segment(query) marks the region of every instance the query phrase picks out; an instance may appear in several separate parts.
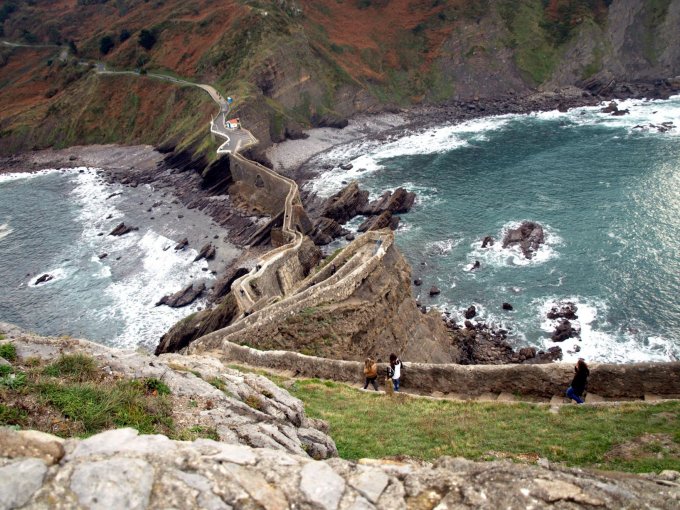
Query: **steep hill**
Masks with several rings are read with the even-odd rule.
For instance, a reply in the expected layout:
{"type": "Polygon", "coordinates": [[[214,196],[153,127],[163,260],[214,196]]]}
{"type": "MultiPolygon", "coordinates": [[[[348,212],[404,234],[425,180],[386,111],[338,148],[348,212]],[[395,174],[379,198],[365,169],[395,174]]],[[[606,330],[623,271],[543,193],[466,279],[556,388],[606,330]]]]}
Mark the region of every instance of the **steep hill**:
{"type": "Polygon", "coordinates": [[[211,141],[206,134],[196,132],[212,111],[208,99],[195,92],[177,91],[177,86],[129,76],[98,75],[81,60],[104,62],[108,68],[154,70],[212,84],[235,97],[238,113],[264,144],[298,134],[300,128],[312,125],[341,125],[342,119],[361,111],[372,111],[387,107],[528,93],[538,87],[549,89],[594,80],[598,82],[654,80],[680,75],[680,0],[497,0],[352,0],[321,2],[309,0],[191,0],[49,0],[45,1],[7,0],[0,11],[2,34],[7,41],[55,46],[37,48],[3,47],[0,56],[2,79],[0,126],[3,154],[26,148],[94,142],[140,142],[177,146],[208,155],[211,141]]]}

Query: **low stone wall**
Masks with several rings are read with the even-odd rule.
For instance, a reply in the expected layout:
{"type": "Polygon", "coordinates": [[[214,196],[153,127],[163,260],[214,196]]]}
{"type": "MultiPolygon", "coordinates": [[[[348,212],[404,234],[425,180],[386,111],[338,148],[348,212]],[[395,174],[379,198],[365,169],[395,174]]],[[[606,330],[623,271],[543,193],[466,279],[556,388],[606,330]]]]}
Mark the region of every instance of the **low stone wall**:
{"type": "MultiPolygon", "coordinates": [[[[564,394],[573,376],[574,368],[572,364],[560,363],[529,365],[470,365],[405,363],[402,385],[404,389],[425,393],[437,392],[459,394],[473,397],[488,393],[507,393],[547,398],[564,394]]],[[[647,393],[671,398],[680,396],[680,362],[669,363],[591,364],[588,391],[606,398],[642,398],[647,393]]],[[[298,376],[353,382],[363,381],[363,363],[357,362],[320,358],[287,351],[261,351],[227,342],[222,342],[220,349],[210,353],[226,362],[235,362],[266,368],[292,371],[298,376]]],[[[386,373],[386,364],[379,364],[380,374],[386,373]]]]}
{"type": "Polygon", "coordinates": [[[239,156],[231,156],[230,161],[230,167],[232,176],[234,180],[244,183],[258,191],[253,198],[257,201],[257,206],[273,215],[277,214],[284,209],[286,198],[290,190],[289,184],[282,178],[273,172],[267,171],[255,163],[239,156]]]}

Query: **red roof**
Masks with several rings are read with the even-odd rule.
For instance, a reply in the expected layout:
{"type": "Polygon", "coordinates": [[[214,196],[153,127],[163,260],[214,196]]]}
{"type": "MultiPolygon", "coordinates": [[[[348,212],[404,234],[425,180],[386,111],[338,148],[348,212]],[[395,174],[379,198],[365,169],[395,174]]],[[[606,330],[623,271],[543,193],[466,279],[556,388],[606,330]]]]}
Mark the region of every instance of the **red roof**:
{"type": "Polygon", "coordinates": [[[228,123],[232,124],[236,124],[240,123],[240,119],[239,118],[235,118],[227,121],[228,123]]]}

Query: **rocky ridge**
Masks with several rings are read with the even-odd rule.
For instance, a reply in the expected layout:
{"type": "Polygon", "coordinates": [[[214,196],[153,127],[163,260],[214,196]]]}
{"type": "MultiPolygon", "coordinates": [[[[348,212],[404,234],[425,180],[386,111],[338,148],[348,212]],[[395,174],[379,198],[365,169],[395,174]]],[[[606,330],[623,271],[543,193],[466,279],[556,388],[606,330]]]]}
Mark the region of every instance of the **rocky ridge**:
{"type": "Polygon", "coordinates": [[[2,344],[10,341],[14,344],[19,358],[55,359],[61,355],[79,353],[92,356],[106,374],[129,379],[156,378],[168,385],[173,398],[192,400],[205,403],[203,409],[196,407],[188,416],[177,416],[178,421],[188,419],[202,426],[215,429],[221,441],[286,451],[300,455],[310,455],[315,458],[325,458],[338,455],[333,440],[323,432],[326,427],[323,422],[306,417],[302,403],[264,377],[240,372],[227,368],[216,358],[205,356],[183,356],[170,354],[156,357],[136,352],[112,349],[89,341],[66,338],[39,337],[25,332],[9,324],[0,323],[0,328],[6,337],[2,344]],[[209,382],[218,381],[224,392],[209,382]]]}
{"type": "Polygon", "coordinates": [[[1,431],[0,454],[0,505],[4,508],[65,508],[118,509],[172,508],[228,510],[232,508],[278,510],[289,508],[328,510],[455,508],[630,508],[676,508],[680,501],[680,472],[665,471],[657,475],[622,475],[614,473],[598,473],[555,466],[544,460],[537,465],[523,465],[507,461],[480,463],[457,458],[443,457],[431,463],[364,459],[354,462],[337,459],[318,461],[289,452],[202,439],[190,443],[173,441],[162,435],[145,436],[132,429],[120,429],[101,433],[84,440],[60,438],[32,431],[1,431]]]}

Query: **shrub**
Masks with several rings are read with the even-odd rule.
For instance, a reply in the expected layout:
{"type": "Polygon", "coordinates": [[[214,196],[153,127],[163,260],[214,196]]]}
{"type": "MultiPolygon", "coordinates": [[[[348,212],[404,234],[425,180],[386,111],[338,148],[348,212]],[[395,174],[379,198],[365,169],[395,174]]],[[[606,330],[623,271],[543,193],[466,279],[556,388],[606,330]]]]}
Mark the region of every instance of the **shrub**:
{"type": "Polygon", "coordinates": [[[122,29],[119,35],[119,40],[121,43],[125,41],[131,37],[131,34],[128,29],[122,29]]]}
{"type": "Polygon", "coordinates": [[[115,43],[113,39],[110,35],[106,35],[100,39],[100,51],[102,55],[106,55],[107,54],[114,48],[115,44],[115,43]]]}
{"type": "Polygon", "coordinates": [[[1,357],[9,361],[15,361],[17,357],[16,352],[16,348],[14,344],[10,342],[0,345],[0,357],[1,357]]]}
{"type": "Polygon", "coordinates": [[[171,392],[168,386],[160,380],[156,378],[146,378],[143,382],[144,387],[147,392],[152,394],[163,395],[167,395],[171,393],[171,392]]]}
{"type": "Polygon", "coordinates": [[[149,50],[155,45],[156,41],[156,37],[153,32],[146,29],[142,29],[139,35],[138,41],[141,46],[147,50],[149,50]]]}
{"type": "Polygon", "coordinates": [[[13,373],[8,372],[0,377],[0,387],[5,387],[11,390],[15,390],[25,385],[26,383],[26,374],[22,372],[13,373]]]}

